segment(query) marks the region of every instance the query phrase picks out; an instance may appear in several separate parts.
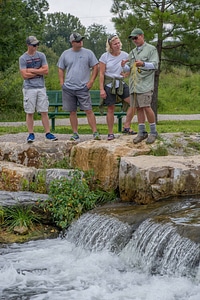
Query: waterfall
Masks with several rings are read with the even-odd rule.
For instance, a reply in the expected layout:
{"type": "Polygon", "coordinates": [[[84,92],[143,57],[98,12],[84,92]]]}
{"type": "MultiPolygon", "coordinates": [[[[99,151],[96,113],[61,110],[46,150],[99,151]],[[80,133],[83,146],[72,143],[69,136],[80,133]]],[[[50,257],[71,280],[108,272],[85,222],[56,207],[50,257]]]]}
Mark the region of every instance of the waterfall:
{"type": "Polygon", "coordinates": [[[200,254],[200,245],[186,238],[182,237],[176,232],[176,228],[168,223],[162,223],[156,222],[151,219],[147,219],[139,225],[137,229],[133,232],[133,228],[129,225],[109,216],[88,213],[72,224],[66,235],[67,240],[90,251],[100,251],[104,249],[115,252],[130,266],[134,267],[136,266],[143,270],[147,271],[151,274],[186,276],[195,276],[197,273],[199,268],[200,254]]]}
{"type": "Polygon", "coordinates": [[[146,219],[134,233],[132,238],[120,255],[130,264],[139,266],[153,274],[183,276],[187,275],[194,276],[198,272],[200,257],[200,245],[195,243],[188,239],[182,237],[177,233],[175,228],[169,224],[154,223],[151,219],[146,219]]]}
{"type": "Polygon", "coordinates": [[[121,222],[114,218],[104,215],[93,214],[87,213],[80,217],[77,221],[73,223],[71,227],[68,229],[66,237],[68,241],[73,242],[77,246],[81,246],[88,250],[93,251],[99,251],[103,249],[117,253],[121,251],[131,238],[132,232],[131,226],[122,222],[121,222]]]}

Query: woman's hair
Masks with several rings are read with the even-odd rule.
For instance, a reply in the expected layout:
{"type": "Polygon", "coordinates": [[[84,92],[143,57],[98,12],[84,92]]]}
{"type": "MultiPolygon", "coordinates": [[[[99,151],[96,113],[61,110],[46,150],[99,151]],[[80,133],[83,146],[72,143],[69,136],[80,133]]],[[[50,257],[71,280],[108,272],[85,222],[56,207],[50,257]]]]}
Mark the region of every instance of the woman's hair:
{"type": "MultiPolygon", "coordinates": [[[[112,34],[114,35],[110,35],[107,40],[106,45],[106,51],[112,53],[112,50],[111,45],[112,41],[116,40],[114,39],[118,39],[121,40],[119,38],[117,34],[112,34]]],[[[121,47],[122,49],[122,44],[120,40],[120,48],[121,47]]]]}

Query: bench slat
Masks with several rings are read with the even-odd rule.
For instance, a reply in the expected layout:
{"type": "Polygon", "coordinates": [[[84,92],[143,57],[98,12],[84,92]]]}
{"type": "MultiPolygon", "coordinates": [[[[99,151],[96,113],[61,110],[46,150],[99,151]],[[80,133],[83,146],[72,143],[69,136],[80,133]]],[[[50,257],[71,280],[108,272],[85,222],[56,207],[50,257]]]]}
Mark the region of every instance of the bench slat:
{"type": "MultiPolygon", "coordinates": [[[[49,117],[51,120],[51,130],[54,131],[55,129],[55,118],[58,116],[68,116],[71,114],[70,113],[66,111],[62,111],[62,91],[60,90],[48,90],[47,93],[48,98],[49,102],[49,106],[50,108],[48,113],[49,117]]],[[[114,115],[117,116],[118,120],[118,132],[122,132],[122,119],[126,114],[127,113],[122,110],[122,103],[116,103],[115,108],[114,115]]],[[[94,108],[99,108],[100,102],[100,91],[98,90],[90,90],[90,92],[92,103],[92,107],[94,108]]],[[[101,116],[102,114],[99,110],[94,109],[93,111],[94,111],[95,116],[101,116]]],[[[80,116],[84,116],[86,115],[84,111],[77,111],[77,115],[80,116]]],[[[103,114],[104,115],[106,115],[106,110],[103,114]]]]}

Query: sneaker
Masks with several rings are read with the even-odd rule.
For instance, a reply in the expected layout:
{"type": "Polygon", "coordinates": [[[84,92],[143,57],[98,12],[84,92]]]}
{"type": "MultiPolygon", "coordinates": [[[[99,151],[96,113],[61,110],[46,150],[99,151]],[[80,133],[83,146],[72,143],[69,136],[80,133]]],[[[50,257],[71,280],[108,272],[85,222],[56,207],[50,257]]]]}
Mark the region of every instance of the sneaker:
{"type": "Polygon", "coordinates": [[[30,133],[27,139],[27,142],[30,143],[34,142],[35,138],[35,137],[34,133],[30,133]]]}
{"type": "Polygon", "coordinates": [[[93,135],[94,140],[101,140],[100,134],[98,132],[94,132],[93,135]]]}
{"type": "Polygon", "coordinates": [[[115,138],[114,134],[108,134],[107,140],[110,141],[110,140],[114,140],[115,138]]]}
{"type": "Polygon", "coordinates": [[[71,136],[70,140],[73,141],[79,141],[80,139],[79,140],[79,135],[76,133],[75,133],[71,136]]]}
{"type": "Polygon", "coordinates": [[[47,133],[46,135],[46,139],[53,141],[56,141],[58,139],[51,133],[47,133]]]}
{"type": "Polygon", "coordinates": [[[138,134],[136,138],[134,139],[133,140],[134,145],[135,144],[139,143],[148,137],[148,133],[147,132],[143,132],[143,135],[142,136],[138,134]]]}
{"type": "Polygon", "coordinates": [[[132,130],[129,129],[131,128],[123,128],[122,133],[125,134],[131,135],[135,135],[138,133],[132,130]]]}
{"type": "Polygon", "coordinates": [[[146,144],[150,144],[154,143],[158,136],[158,133],[154,134],[150,134],[147,139],[146,142],[146,144]]]}

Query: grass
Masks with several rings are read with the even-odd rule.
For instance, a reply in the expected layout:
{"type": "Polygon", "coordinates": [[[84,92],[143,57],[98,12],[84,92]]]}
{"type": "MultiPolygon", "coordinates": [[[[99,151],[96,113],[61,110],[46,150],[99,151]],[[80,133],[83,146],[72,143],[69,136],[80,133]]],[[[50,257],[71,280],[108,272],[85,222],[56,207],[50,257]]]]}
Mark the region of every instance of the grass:
{"type": "MultiPolygon", "coordinates": [[[[157,125],[157,131],[160,133],[169,133],[182,132],[186,134],[199,133],[200,133],[200,120],[195,120],[189,121],[191,120],[181,121],[176,121],[172,120],[174,121],[159,121],[157,125]]],[[[27,127],[25,126],[14,126],[14,124],[13,123],[13,127],[4,126],[0,126],[0,135],[8,134],[27,133],[27,127]]],[[[71,126],[56,126],[55,132],[53,133],[62,134],[70,134],[72,133],[71,126]]],[[[79,134],[91,134],[91,128],[87,125],[79,125],[79,134]]],[[[98,124],[97,127],[100,134],[107,134],[107,125],[103,124],[98,124]]],[[[42,126],[35,126],[34,131],[37,133],[43,133],[44,131],[42,126]]],[[[132,123],[132,127],[136,132],[137,130],[137,123],[132,123]]],[[[114,133],[118,133],[118,127],[116,123],[114,126],[114,133]]],[[[147,131],[149,131],[149,126],[150,125],[146,124],[147,131]]]]}

